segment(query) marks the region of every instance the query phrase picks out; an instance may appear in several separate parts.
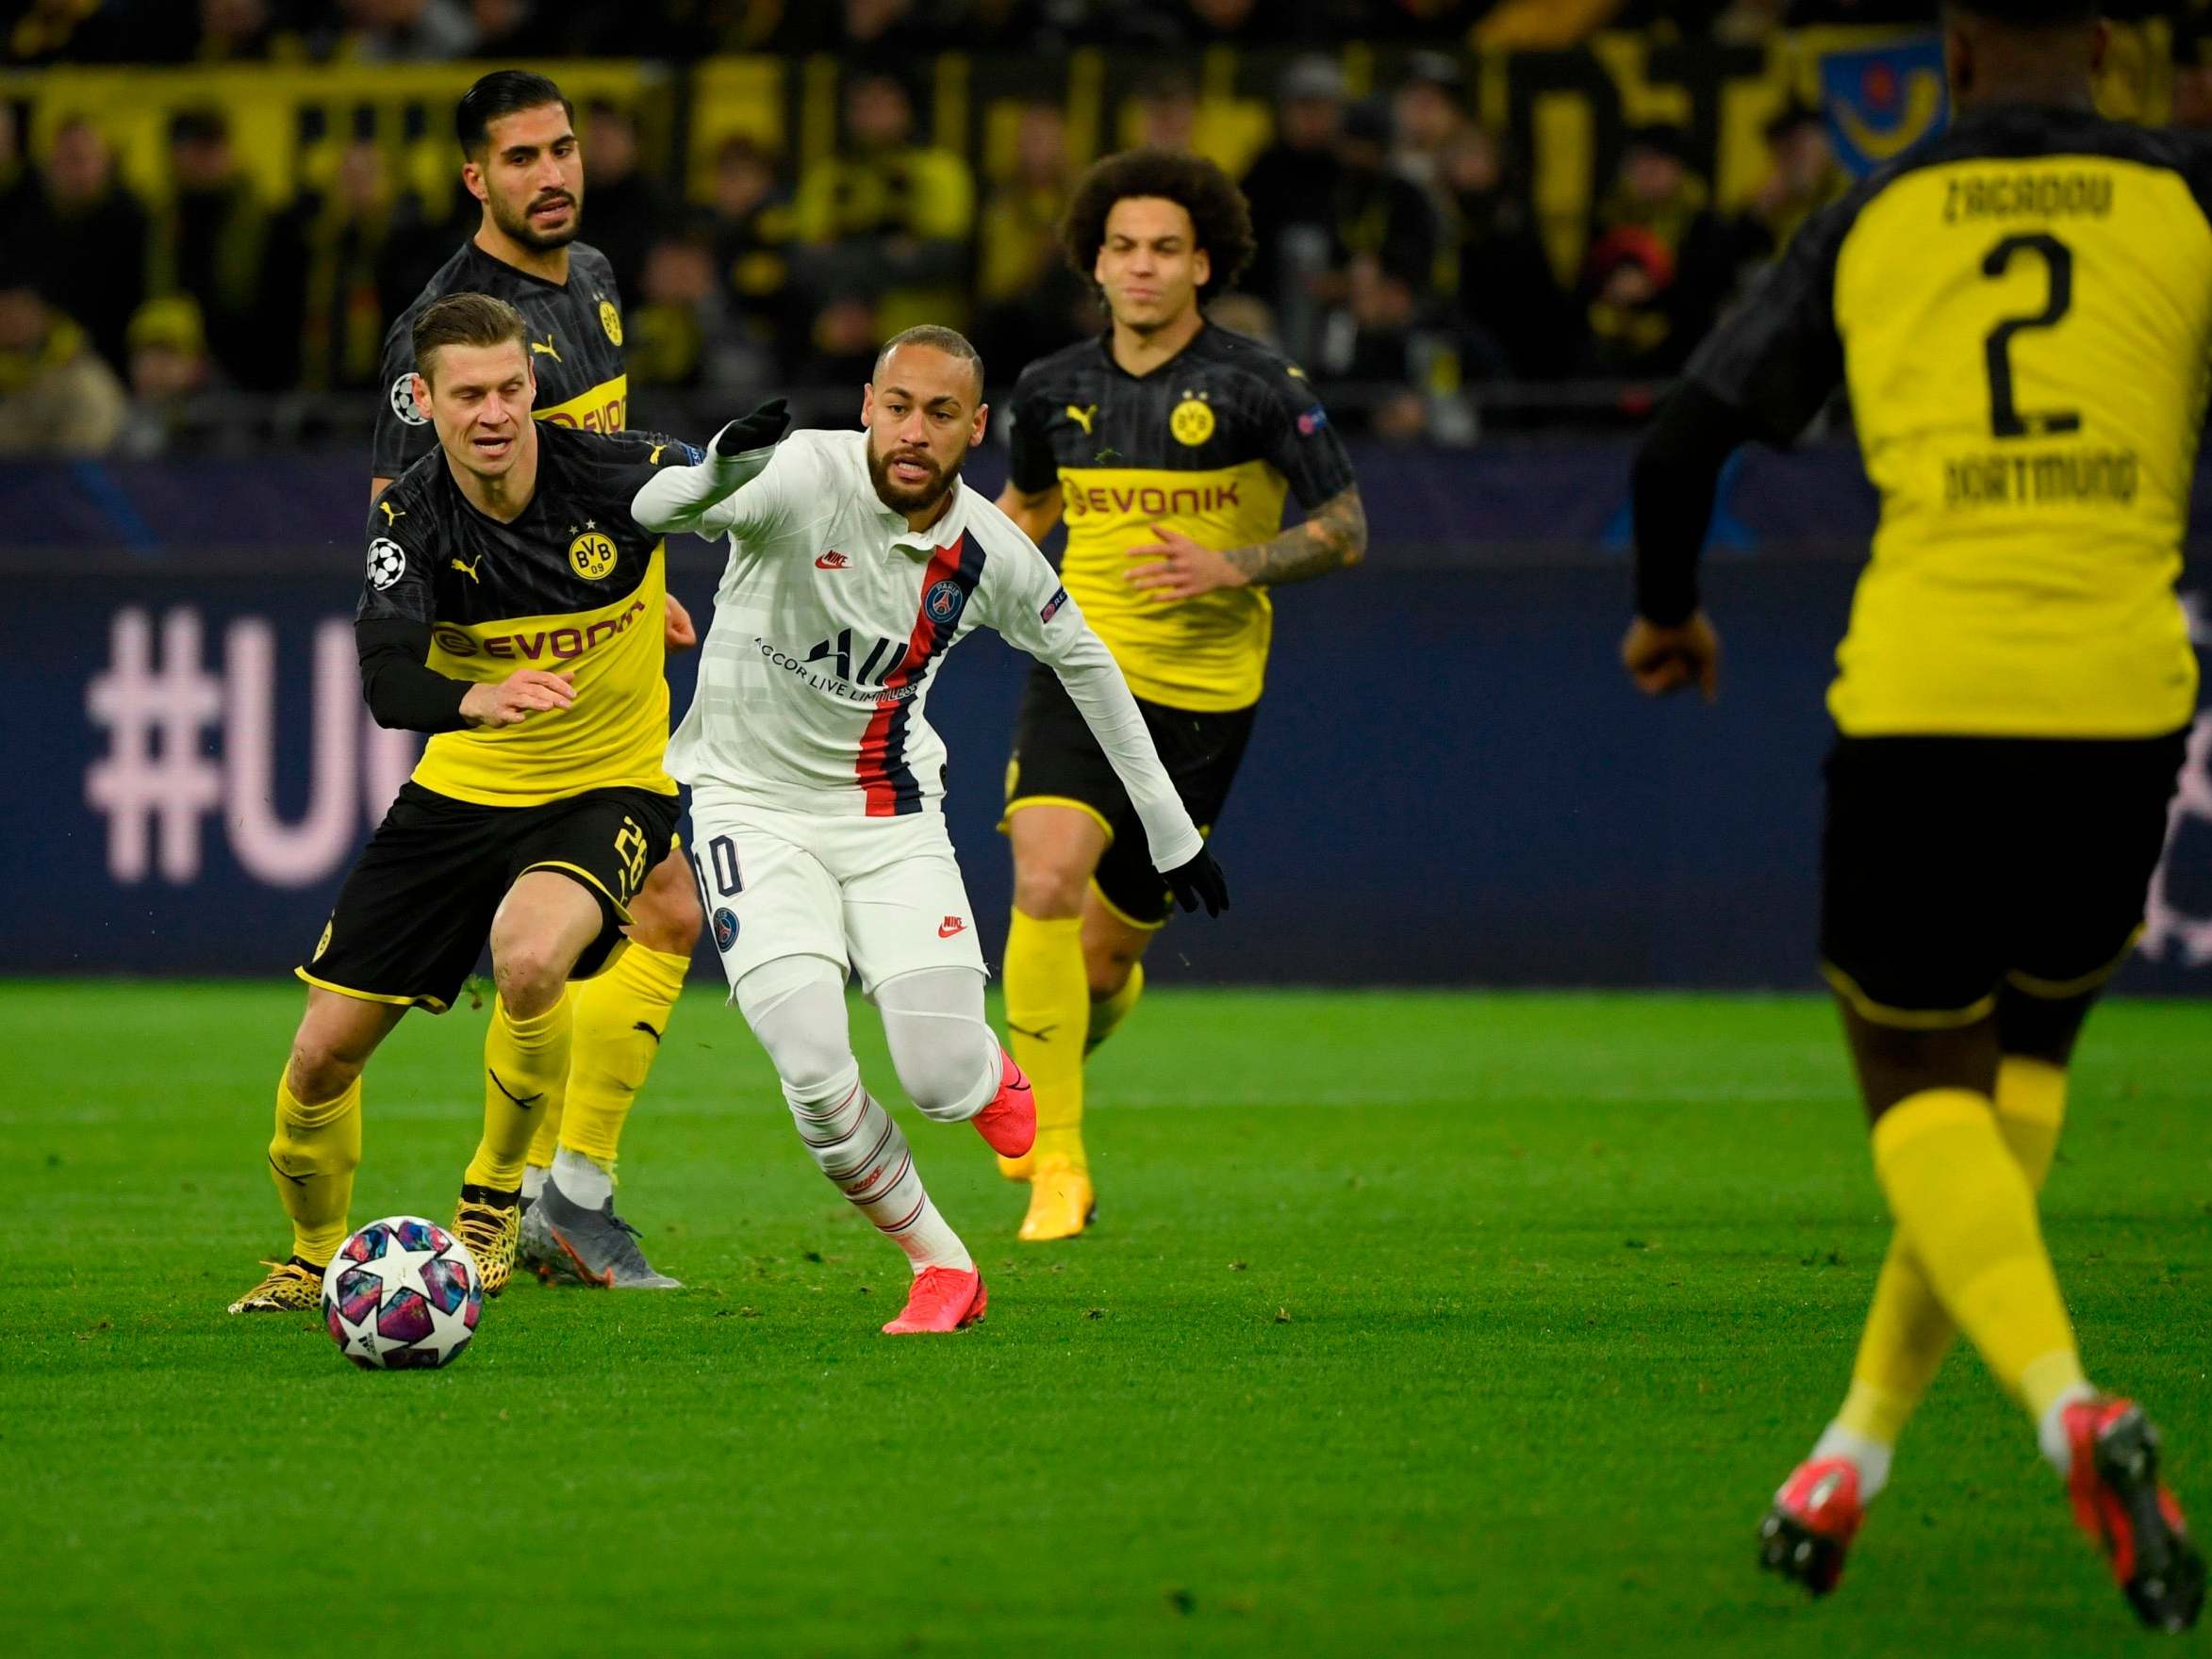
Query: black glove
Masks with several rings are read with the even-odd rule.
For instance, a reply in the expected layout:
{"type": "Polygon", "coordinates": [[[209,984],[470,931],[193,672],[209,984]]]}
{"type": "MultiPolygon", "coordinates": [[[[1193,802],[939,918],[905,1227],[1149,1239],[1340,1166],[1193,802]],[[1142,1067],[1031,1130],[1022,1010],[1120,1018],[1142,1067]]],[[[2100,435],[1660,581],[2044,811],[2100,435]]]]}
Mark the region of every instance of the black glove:
{"type": "Polygon", "coordinates": [[[780,440],[790,424],[785,399],[777,397],[764,403],[743,418],[725,426],[712,441],[716,455],[728,458],[770,446],[780,440]]]}
{"type": "Polygon", "coordinates": [[[1218,916],[1230,906],[1224,872],[1210,852],[1202,848],[1197,857],[1184,864],[1163,874],[1176,900],[1184,912],[1194,912],[1202,902],[1209,916],[1218,916]]]}

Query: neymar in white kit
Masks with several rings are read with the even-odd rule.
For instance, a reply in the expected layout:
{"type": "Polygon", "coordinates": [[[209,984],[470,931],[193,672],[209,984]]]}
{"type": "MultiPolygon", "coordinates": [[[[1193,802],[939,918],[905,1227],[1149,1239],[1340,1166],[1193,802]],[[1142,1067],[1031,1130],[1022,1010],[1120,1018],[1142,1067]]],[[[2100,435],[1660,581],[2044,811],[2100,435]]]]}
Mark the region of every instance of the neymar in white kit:
{"type": "Polygon", "coordinates": [[[1056,671],[1114,765],[1143,822],[1151,859],[1185,910],[1227,908],[1226,881],[1178,797],[1119,669],[1040,551],[989,500],[960,482],[961,466],[986,431],[982,364],[972,345],[951,329],[920,327],[885,346],[863,397],[863,431],[803,431],[788,436],[780,400],[722,430],[702,465],[661,469],[636,495],[633,514],[649,530],[729,536],[730,550],[692,703],[669,744],[668,770],[693,788],[691,853],[732,995],[774,1062],[801,1139],[825,1175],[907,1255],[915,1273],[907,1305],[887,1334],[956,1330],[983,1317],[986,1289],[966,1249],[929,1199],[900,1130],[863,1085],[850,1042],[844,987],[852,972],[880,1011],[900,1083],[927,1118],[973,1125],[997,1153],[1019,1157],[1035,1138],[1030,1086],[984,1021],[985,963],[942,812],[946,747],[923,718],[927,691],[948,649],[972,629],[986,625],[1056,671]]]}

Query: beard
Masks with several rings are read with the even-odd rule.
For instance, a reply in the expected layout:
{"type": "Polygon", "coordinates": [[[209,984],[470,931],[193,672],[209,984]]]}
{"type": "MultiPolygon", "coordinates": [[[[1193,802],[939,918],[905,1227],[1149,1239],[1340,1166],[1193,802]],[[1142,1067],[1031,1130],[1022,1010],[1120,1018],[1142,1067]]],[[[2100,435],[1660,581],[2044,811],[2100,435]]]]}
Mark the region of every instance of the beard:
{"type": "MultiPolygon", "coordinates": [[[[559,192],[572,205],[567,226],[557,230],[540,230],[530,221],[528,208],[518,214],[496,195],[487,198],[494,222],[503,233],[521,245],[539,251],[549,251],[568,245],[579,237],[581,224],[581,193],[559,192]]],[[[547,198],[542,193],[528,205],[533,208],[547,198]]]]}
{"type": "Polygon", "coordinates": [[[940,468],[933,457],[916,452],[903,452],[904,458],[916,459],[932,468],[932,476],[920,485],[908,486],[894,483],[888,471],[892,456],[878,452],[872,442],[867,446],[867,460],[871,482],[880,500],[891,510],[904,514],[922,513],[935,506],[957,483],[965,454],[949,468],[940,468]]]}

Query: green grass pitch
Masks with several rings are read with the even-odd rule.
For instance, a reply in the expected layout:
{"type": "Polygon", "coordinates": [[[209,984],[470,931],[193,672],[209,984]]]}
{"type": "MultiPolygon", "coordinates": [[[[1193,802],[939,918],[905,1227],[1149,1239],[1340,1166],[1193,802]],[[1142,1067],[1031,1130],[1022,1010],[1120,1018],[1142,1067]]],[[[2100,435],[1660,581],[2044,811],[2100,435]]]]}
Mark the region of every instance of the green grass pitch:
{"type": "MultiPolygon", "coordinates": [[[[1092,1236],[1056,1248],[1015,1244],[1020,1204],[973,1135],[900,1114],[932,1191],[989,1276],[989,1321],[957,1339],[883,1339],[903,1267],[809,1166],[742,1022],[703,989],[687,997],[627,1140],[623,1204],[685,1292],[613,1296],[520,1284],[488,1308],[475,1348],[444,1373],[358,1373],[307,1318],[223,1315],[283,1235],[263,1162],[272,1086],[299,1005],[293,987],[13,983],[0,1004],[0,1652],[295,1653],[340,1642],[396,1652],[997,1653],[2080,1655],[2143,1651],[2118,1592],[2072,1529],[2024,1422],[1966,1355],[1940,1379],[1835,1600],[1814,1607],[1753,1570],[1755,1521],[1840,1396],[1887,1229],[1829,1011],[1815,1000],[1175,993],[1154,994],[1094,1064],[1092,1136],[1103,1209],[1092,1236]]],[[[2212,1519],[2212,1397],[2206,1393],[2212,1019],[2201,1006],[2116,1005],[2092,1023],[2046,1213],[2093,1373],[2153,1404],[2183,1499],[2212,1519]]],[[[355,1215],[447,1213],[473,1130],[481,1012],[408,1020],[372,1068],[355,1215]]],[[[854,1022],[878,1092],[895,1090],[867,1009],[854,1022]]]]}

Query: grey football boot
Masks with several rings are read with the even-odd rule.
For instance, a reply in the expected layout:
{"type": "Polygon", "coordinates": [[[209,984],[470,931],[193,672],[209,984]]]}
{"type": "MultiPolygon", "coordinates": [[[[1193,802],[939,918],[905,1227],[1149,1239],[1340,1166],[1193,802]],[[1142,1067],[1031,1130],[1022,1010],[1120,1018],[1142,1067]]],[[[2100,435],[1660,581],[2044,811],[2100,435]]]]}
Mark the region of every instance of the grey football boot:
{"type": "Polygon", "coordinates": [[[603,1289],[677,1289],[682,1282],[653,1271],[641,1251],[638,1231],[615,1213],[611,1196],[596,1210],[586,1208],[569,1199],[550,1177],[521,1223],[521,1254],[544,1282],[568,1281],[603,1289]]]}

